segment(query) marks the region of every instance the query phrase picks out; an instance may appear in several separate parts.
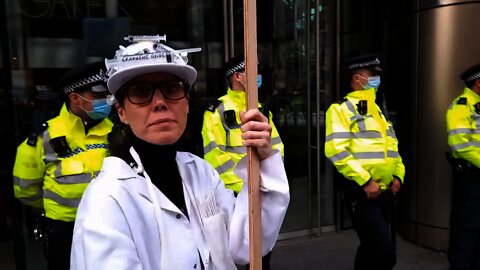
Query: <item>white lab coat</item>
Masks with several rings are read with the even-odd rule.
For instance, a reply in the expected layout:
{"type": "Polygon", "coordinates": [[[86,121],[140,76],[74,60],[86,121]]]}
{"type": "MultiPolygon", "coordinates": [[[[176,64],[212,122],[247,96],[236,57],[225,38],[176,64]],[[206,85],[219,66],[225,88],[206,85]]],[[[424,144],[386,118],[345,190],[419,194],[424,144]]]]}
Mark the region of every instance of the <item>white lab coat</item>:
{"type": "MultiPolygon", "coordinates": [[[[216,171],[205,161],[189,153],[178,152],[176,159],[180,174],[183,180],[183,186],[189,219],[159,190],[122,160],[116,157],[107,157],[104,161],[102,170],[98,177],[92,181],[84,194],[78,209],[73,238],[71,258],[71,269],[131,269],[200,269],[200,259],[207,270],[229,268],[229,260],[239,264],[246,264],[249,259],[248,191],[246,182],[240,194],[235,198],[232,191],[225,188],[216,171]],[[202,218],[202,201],[212,196],[221,215],[215,215],[217,226],[210,227],[210,233],[205,229],[208,218],[202,218]],[[211,235],[212,227],[214,232],[225,236],[226,247],[221,256],[213,256],[218,250],[214,251],[222,240],[209,241],[205,236],[211,235]],[[227,264],[216,263],[222,255],[227,264]],[[160,209],[156,214],[154,205],[158,205],[160,209]]],[[[261,162],[262,220],[262,251],[264,255],[272,249],[277,239],[289,202],[289,187],[281,156],[278,152],[261,162]]],[[[246,163],[243,159],[237,166],[236,171],[244,180],[246,176],[246,163]]]]}

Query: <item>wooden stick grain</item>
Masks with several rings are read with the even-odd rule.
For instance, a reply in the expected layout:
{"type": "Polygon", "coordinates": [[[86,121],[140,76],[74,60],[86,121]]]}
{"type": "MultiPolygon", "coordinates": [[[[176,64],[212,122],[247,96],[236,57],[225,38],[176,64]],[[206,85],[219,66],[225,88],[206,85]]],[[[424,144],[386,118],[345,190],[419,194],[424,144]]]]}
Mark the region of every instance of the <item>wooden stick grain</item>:
{"type": "MultiPolygon", "coordinates": [[[[262,270],[262,237],[260,183],[260,163],[256,149],[249,146],[247,150],[248,164],[248,169],[249,225],[249,238],[250,270],[262,270]]],[[[257,52],[257,39],[256,6],[256,0],[244,0],[244,45],[245,65],[247,82],[246,83],[246,99],[247,109],[258,109],[258,93],[257,78],[258,72],[257,67],[258,63],[257,52]]]]}

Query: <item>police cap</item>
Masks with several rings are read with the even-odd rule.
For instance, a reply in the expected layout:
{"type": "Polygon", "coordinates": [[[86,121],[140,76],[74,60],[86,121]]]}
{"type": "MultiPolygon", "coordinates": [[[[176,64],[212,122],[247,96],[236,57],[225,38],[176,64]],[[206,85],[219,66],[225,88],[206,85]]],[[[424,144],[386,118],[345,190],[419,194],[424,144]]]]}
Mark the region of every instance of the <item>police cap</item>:
{"type": "Polygon", "coordinates": [[[367,54],[352,58],[346,61],[346,65],[347,71],[354,71],[362,69],[368,69],[374,71],[383,71],[380,67],[381,63],[380,58],[380,54],[376,53],[372,53],[374,54],[367,54]]]}
{"type": "Polygon", "coordinates": [[[479,79],[480,79],[480,64],[475,64],[464,71],[460,76],[460,77],[466,84],[474,82],[479,79]]]}
{"type": "Polygon", "coordinates": [[[92,62],[73,69],[68,72],[61,78],[59,82],[59,86],[65,94],[73,92],[80,92],[88,90],[95,92],[105,92],[109,90],[106,87],[106,81],[105,72],[106,70],[104,62],[92,62]]]}
{"type": "Polygon", "coordinates": [[[236,57],[232,57],[225,65],[224,67],[225,71],[225,75],[227,79],[233,74],[233,73],[238,72],[245,70],[245,63],[243,59],[241,58],[236,57]]]}

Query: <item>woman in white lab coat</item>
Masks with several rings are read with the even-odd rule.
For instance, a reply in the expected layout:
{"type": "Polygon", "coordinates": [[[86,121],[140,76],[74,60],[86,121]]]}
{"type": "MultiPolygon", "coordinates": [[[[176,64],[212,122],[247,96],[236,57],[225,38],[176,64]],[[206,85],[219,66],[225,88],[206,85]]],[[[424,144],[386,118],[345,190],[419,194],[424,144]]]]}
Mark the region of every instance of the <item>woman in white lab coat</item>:
{"type": "MultiPolygon", "coordinates": [[[[74,232],[71,257],[71,269],[235,269],[235,264],[246,264],[249,259],[248,192],[245,187],[236,198],[232,191],[225,188],[216,171],[207,162],[189,153],[177,151],[178,141],[185,129],[188,110],[188,91],[196,78],[196,69],[186,64],[186,56],[156,41],[143,41],[118,49],[115,59],[106,60],[109,90],[116,98],[119,117],[125,128],[113,133],[110,147],[111,156],[105,159],[101,172],[88,187],[79,205],[74,232]]],[[[245,146],[256,146],[261,162],[262,220],[262,254],[268,253],[274,246],[289,203],[289,189],[281,155],[273,150],[270,143],[270,126],[267,119],[257,110],[248,110],[242,117],[242,129],[245,146]]],[[[246,161],[241,161],[234,170],[246,180],[246,161]]]]}

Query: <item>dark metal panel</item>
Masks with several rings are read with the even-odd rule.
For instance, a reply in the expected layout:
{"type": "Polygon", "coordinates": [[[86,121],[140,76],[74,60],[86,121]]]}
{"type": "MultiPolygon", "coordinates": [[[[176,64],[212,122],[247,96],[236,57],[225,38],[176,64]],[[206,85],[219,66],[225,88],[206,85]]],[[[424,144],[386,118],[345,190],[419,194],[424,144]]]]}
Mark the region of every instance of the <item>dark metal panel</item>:
{"type": "MultiPolygon", "coordinates": [[[[399,150],[403,158],[406,169],[405,182],[402,191],[399,195],[399,231],[401,235],[412,241],[416,241],[416,228],[414,223],[417,219],[417,176],[417,131],[419,127],[417,120],[418,103],[417,99],[418,63],[418,25],[419,17],[417,12],[405,20],[397,21],[394,27],[392,37],[397,37],[393,42],[395,45],[394,50],[403,52],[401,54],[395,53],[391,54],[391,62],[396,64],[390,68],[394,74],[401,74],[403,85],[397,84],[393,84],[393,91],[401,93],[398,97],[398,102],[403,105],[398,107],[397,126],[397,135],[399,139],[399,150]]],[[[392,78],[400,77],[393,75],[392,78]]]]}
{"type": "MultiPolygon", "coordinates": [[[[404,210],[408,212],[405,217],[416,224],[415,235],[413,240],[422,245],[438,249],[446,249],[448,241],[451,183],[451,171],[444,154],[448,149],[445,122],[445,115],[451,100],[463,90],[463,84],[458,75],[467,67],[480,61],[480,46],[471,40],[480,34],[480,30],[477,26],[476,14],[480,13],[480,3],[469,3],[458,5],[451,5],[420,11],[418,15],[418,40],[409,42],[418,44],[417,64],[412,62],[409,66],[418,68],[417,77],[417,82],[408,86],[417,89],[417,96],[408,97],[415,105],[417,128],[410,131],[410,139],[415,133],[414,145],[416,149],[409,149],[407,158],[414,167],[407,167],[407,170],[415,170],[413,177],[415,183],[407,193],[406,197],[415,202],[413,209],[411,202],[404,210]]],[[[405,231],[411,234],[412,230],[405,231]]]]}
{"type": "Polygon", "coordinates": [[[480,1],[464,0],[419,0],[419,7],[420,9],[435,8],[441,6],[448,5],[463,4],[473,2],[478,2],[480,1]]]}

